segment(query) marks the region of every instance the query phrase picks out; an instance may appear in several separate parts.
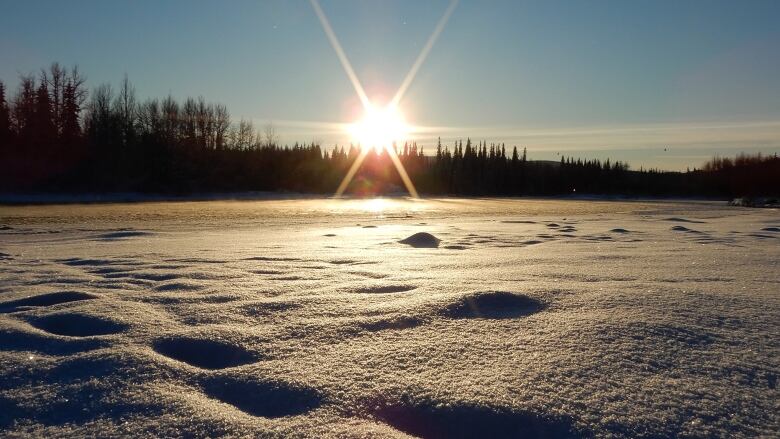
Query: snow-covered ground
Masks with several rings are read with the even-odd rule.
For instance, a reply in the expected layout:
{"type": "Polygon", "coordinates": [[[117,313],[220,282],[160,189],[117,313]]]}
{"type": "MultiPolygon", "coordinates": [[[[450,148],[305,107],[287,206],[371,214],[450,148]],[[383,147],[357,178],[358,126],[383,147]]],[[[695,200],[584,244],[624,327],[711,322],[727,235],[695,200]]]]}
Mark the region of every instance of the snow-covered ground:
{"type": "Polygon", "coordinates": [[[780,359],[780,213],[777,209],[749,210],[712,202],[625,202],[530,200],[293,200],[0,207],[0,436],[201,436],[550,437],[580,436],[653,437],[682,436],[777,437],[780,431],[778,380],[780,359]]]}

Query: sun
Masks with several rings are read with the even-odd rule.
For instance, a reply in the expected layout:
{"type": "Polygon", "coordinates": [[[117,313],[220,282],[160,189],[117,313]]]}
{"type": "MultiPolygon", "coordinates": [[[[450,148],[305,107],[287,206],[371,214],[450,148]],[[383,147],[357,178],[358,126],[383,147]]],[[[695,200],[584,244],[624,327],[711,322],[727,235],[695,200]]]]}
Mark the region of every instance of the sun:
{"type": "Polygon", "coordinates": [[[382,108],[371,105],[366,110],[362,119],[350,125],[348,130],[351,136],[353,141],[357,142],[362,148],[374,148],[378,152],[392,147],[393,143],[400,143],[404,141],[409,133],[409,128],[402,113],[396,106],[390,105],[382,108]]]}

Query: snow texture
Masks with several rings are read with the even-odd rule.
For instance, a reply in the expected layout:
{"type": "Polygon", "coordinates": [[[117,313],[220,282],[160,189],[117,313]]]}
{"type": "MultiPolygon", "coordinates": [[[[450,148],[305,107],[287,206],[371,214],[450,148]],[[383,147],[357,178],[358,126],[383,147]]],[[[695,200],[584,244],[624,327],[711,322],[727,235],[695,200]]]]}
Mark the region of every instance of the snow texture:
{"type": "Polygon", "coordinates": [[[777,377],[780,371],[780,219],[778,209],[746,209],[713,202],[504,200],[300,200],[172,202],[0,207],[0,437],[84,437],[449,437],[777,437],[779,430],[777,377]]]}

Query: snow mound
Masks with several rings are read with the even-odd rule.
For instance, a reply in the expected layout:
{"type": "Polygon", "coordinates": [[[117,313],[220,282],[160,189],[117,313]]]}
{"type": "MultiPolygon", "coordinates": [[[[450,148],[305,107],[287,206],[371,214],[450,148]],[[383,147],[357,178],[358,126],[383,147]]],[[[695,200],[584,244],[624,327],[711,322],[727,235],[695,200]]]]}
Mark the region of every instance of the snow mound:
{"type": "MultiPolygon", "coordinates": [[[[257,256],[245,258],[245,260],[252,261],[259,261],[280,262],[296,262],[303,261],[303,259],[290,257],[275,257],[257,256]]],[[[218,263],[226,263],[229,261],[221,261],[218,263]]]]}
{"type": "Polygon", "coordinates": [[[53,314],[33,319],[29,323],[34,327],[53,334],[66,336],[81,337],[115,334],[123,331],[128,328],[128,325],[113,321],[84,314],[68,313],[62,313],[60,314],[53,314]]]}
{"type": "Polygon", "coordinates": [[[690,233],[703,233],[701,232],[696,230],[690,229],[686,227],[677,225],[679,226],[674,226],[670,229],[673,231],[683,232],[690,233]]]}
{"type": "Polygon", "coordinates": [[[417,248],[437,248],[441,240],[437,238],[433,235],[429,233],[425,232],[418,232],[398,242],[404,244],[417,248]]]}
{"type": "Polygon", "coordinates": [[[276,418],[303,414],[316,408],[321,404],[322,398],[316,391],[305,387],[278,381],[255,381],[244,379],[240,377],[216,377],[203,385],[204,392],[210,397],[231,405],[248,414],[255,416],[269,418],[276,418]]]}
{"type": "Polygon", "coordinates": [[[494,319],[515,318],[529,315],[544,309],[544,304],[536,299],[520,294],[502,291],[487,291],[474,293],[466,296],[445,308],[444,315],[453,318],[481,318],[494,319]]]}
{"type": "Polygon", "coordinates": [[[556,418],[541,416],[534,413],[463,404],[451,404],[427,402],[420,404],[397,405],[382,407],[375,412],[374,416],[397,429],[414,436],[425,439],[434,438],[471,438],[480,437],[503,438],[569,438],[584,437],[588,435],[575,429],[570,418],[556,418]]]}
{"type": "Polygon", "coordinates": [[[198,290],[202,288],[202,286],[197,284],[184,282],[171,282],[169,283],[165,283],[154,287],[155,291],[165,292],[178,291],[194,291],[198,290]]]}
{"type": "Polygon", "coordinates": [[[153,346],[156,352],[162,355],[187,364],[204,369],[214,370],[238,366],[251,363],[257,360],[257,356],[239,347],[216,340],[189,338],[169,338],[156,341],[153,346]]]}
{"type": "Polygon", "coordinates": [[[391,293],[396,293],[405,292],[413,290],[417,288],[416,286],[399,284],[380,284],[378,285],[374,285],[358,288],[355,292],[362,293],[382,294],[391,293]]]}
{"type": "Polygon", "coordinates": [[[100,259],[78,258],[68,258],[66,259],[60,259],[56,261],[65,265],[75,267],[89,266],[94,267],[101,267],[117,265],[139,265],[136,263],[119,259],[100,259]]]}
{"type": "Polygon", "coordinates": [[[670,218],[665,218],[666,221],[678,222],[691,223],[705,223],[705,221],[686,219],[688,218],[674,217],[668,217],[670,218]]]}
{"type": "Polygon", "coordinates": [[[9,328],[0,328],[0,345],[4,351],[27,351],[59,356],[76,354],[108,346],[103,340],[96,339],[72,338],[68,339],[52,338],[47,335],[35,332],[18,330],[9,328]]]}
{"type": "Polygon", "coordinates": [[[334,265],[357,265],[361,264],[361,261],[356,260],[352,259],[334,259],[336,260],[331,260],[327,262],[334,265]]]}
{"type": "Polygon", "coordinates": [[[118,231],[101,234],[95,237],[96,240],[108,240],[106,241],[137,237],[148,236],[153,235],[153,233],[144,231],[128,230],[121,230],[123,231],[118,231]]]}
{"type": "Polygon", "coordinates": [[[36,307],[43,307],[76,301],[92,299],[97,298],[97,296],[81,292],[73,291],[65,291],[63,292],[58,292],[43,294],[7,302],[0,303],[0,312],[6,312],[13,311],[20,307],[25,307],[29,306],[36,307]]]}

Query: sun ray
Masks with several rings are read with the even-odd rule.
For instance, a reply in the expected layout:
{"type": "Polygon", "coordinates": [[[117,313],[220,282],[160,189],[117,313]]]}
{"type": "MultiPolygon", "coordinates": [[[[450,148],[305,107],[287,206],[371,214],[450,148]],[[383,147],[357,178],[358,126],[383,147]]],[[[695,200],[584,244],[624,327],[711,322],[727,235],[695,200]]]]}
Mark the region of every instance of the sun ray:
{"type": "Polygon", "coordinates": [[[407,190],[411,197],[416,198],[420,198],[412,182],[398,156],[394,148],[390,147],[387,147],[386,150],[397,170],[407,190]]]}
{"type": "Polygon", "coordinates": [[[370,102],[342,47],[339,42],[329,22],[320,5],[318,0],[310,0],[311,3],[333,48],[336,52],[339,59],[361,102],[365,109],[370,107],[370,102]]]}
{"type": "Polygon", "coordinates": [[[458,3],[458,0],[451,0],[450,4],[436,26],[433,32],[427,41],[405,78],[392,100],[390,105],[397,106],[401,100],[414,79],[419,69],[422,65],[440,34],[443,30],[450,17],[458,3]]]}
{"type": "MultiPolygon", "coordinates": [[[[394,165],[407,191],[412,198],[419,198],[419,195],[414,185],[399,158],[396,151],[391,147],[384,148],[394,165]]],[[[334,196],[336,198],[340,198],[353,179],[356,173],[371,150],[371,148],[361,148],[360,154],[355,160],[339,186],[334,196]]]]}
{"type": "Polygon", "coordinates": [[[337,198],[341,197],[348,186],[354,177],[357,171],[360,167],[364,160],[370,150],[369,148],[361,148],[359,156],[355,160],[336,191],[335,196],[337,198]]]}

